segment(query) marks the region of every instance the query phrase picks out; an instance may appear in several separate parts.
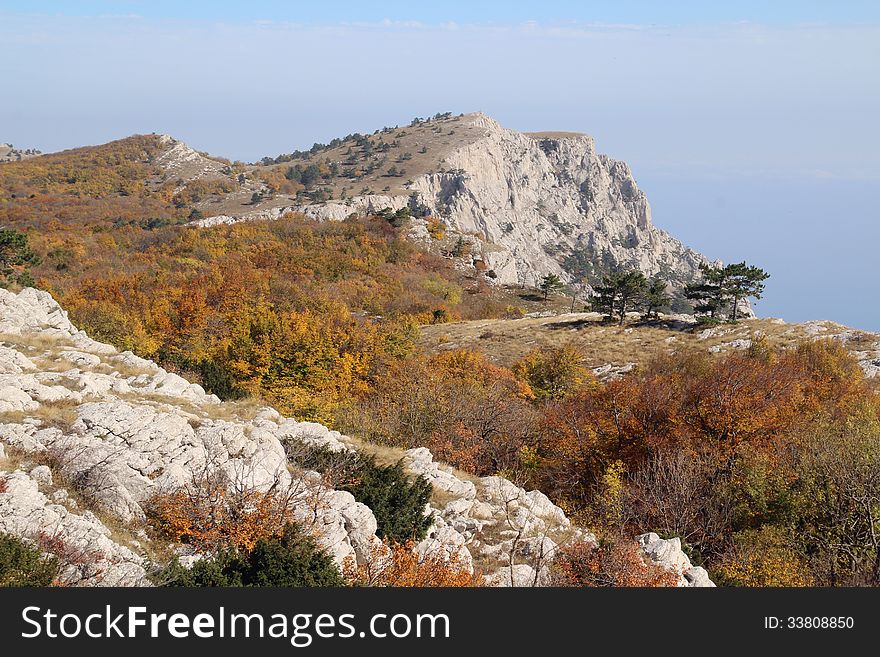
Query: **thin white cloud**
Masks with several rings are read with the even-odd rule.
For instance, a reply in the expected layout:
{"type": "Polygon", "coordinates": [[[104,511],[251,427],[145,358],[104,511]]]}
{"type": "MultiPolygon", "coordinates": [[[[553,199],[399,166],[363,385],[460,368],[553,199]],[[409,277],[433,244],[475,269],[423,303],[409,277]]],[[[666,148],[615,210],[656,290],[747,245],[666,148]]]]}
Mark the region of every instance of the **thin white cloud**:
{"type": "Polygon", "coordinates": [[[0,109],[1,138],[52,148],[155,129],[177,134],[217,153],[249,160],[356,130],[366,130],[438,111],[483,109],[518,130],[565,129],[593,133],[600,149],[651,170],[753,172],[815,176],[817,171],[874,179],[880,172],[880,137],[873,124],[880,111],[880,89],[870,82],[880,78],[880,26],[834,26],[810,24],[780,27],[749,23],[678,26],[588,23],[572,21],[476,24],[393,21],[316,25],[271,21],[245,23],[136,19],[120,15],[101,19],[0,14],[0,73],[17,95],[0,109]]]}

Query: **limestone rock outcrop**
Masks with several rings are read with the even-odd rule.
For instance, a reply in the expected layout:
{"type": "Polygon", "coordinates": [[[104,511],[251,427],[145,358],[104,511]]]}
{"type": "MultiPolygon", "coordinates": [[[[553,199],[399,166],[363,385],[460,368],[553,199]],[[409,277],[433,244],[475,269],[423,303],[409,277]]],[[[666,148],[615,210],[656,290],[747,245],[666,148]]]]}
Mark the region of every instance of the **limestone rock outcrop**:
{"type": "Polygon", "coordinates": [[[35,473],[42,465],[27,474],[19,469],[3,476],[5,490],[0,493],[0,531],[29,538],[51,553],[64,552],[64,566],[58,580],[66,585],[83,586],[138,586],[149,585],[142,559],[131,549],[113,540],[112,533],[90,510],[78,513],[65,506],[66,494],[54,495],[51,501],[41,489],[52,488],[51,478],[47,479],[44,473],[35,473]]]}
{"type": "MultiPolygon", "coordinates": [[[[142,504],[154,495],[188,485],[205,472],[220,473],[237,486],[260,490],[281,489],[293,500],[310,500],[296,509],[299,520],[313,529],[319,541],[342,567],[348,558],[359,559],[377,542],[373,512],[344,493],[326,488],[316,473],[291,473],[281,439],[293,435],[314,435],[317,425],[285,419],[269,408],[246,420],[200,387],[133,354],[93,340],[75,327],[49,294],[28,288],[17,295],[0,289],[0,443],[22,463],[44,462],[61,487],[72,486],[64,502],[84,497],[92,508],[124,525],[135,527],[146,518],[142,504]]],[[[7,487],[7,509],[32,506],[46,499],[21,496],[19,487],[7,487]]],[[[49,519],[42,523],[12,526],[26,535],[52,530],[49,519]]],[[[55,518],[48,511],[34,518],[55,518]]],[[[70,506],[69,515],[80,511],[70,506]]]]}
{"type": "Polygon", "coordinates": [[[680,539],[676,537],[669,539],[662,539],[655,533],[646,533],[636,538],[647,556],[655,563],[678,574],[680,578],[679,586],[686,587],[715,587],[706,570],[699,566],[693,566],[688,556],[682,549],[680,539]]]}
{"type": "Polygon", "coordinates": [[[32,148],[26,149],[19,149],[8,143],[0,143],[0,163],[20,161],[41,155],[41,151],[32,148]]]}
{"type": "Polygon", "coordinates": [[[223,177],[224,164],[197,151],[181,141],[175,139],[169,135],[164,134],[159,136],[159,143],[168,148],[156,159],[156,164],[169,175],[186,182],[202,179],[211,179],[223,177]]]}
{"type": "Polygon", "coordinates": [[[650,207],[644,193],[638,188],[627,164],[596,153],[593,139],[588,135],[566,136],[528,135],[504,128],[486,115],[476,114],[470,119],[485,131],[484,137],[446,155],[446,171],[416,178],[412,187],[423,201],[459,233],[481,235],[479,256],[497,274],[499,282],[533,284],[549,271],[559,274],[564,280],[574,280],[576,271],[598,273],[610,266],[620,265],[639,269],[647,275],[662,275],[677,284],[692,280],[705,258],[652,225],[650,207]]]}

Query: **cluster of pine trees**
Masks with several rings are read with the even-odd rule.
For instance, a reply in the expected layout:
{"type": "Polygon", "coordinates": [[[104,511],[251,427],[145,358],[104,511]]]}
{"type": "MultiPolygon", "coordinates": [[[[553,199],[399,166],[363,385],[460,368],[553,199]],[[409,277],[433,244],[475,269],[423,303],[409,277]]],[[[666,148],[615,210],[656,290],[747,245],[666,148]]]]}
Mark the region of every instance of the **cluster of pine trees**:
{"type": "Polygon", "coordinates": [[[621,327],[625,322],[627,312],[640,311],[644,320],[656,315],[659,310],[667,306],[672,298],[667,292],[668,282],[660,278],[649,279],[639,271],[614,272],[604,277],[601,285],[595,286],[591,304],[594,311],[601,312],[611,319],[616,319],[621,327]]]}
{"type": "MultiPolygon", "coordinates": [[[[758,267],[742,262],[724,266],[701,263],[700,268],[702,279],[686,286],[684,290],[685,298],[691,302],[694,313],[701,323],[712,323],[726,319],[734,323],[741,317],[743,304],[750,298],[758,299],[762,297],[769,274],[758,267]]],[[[627,313],[640,312],[643,320],[655,318],[660,310],[668,308],[672,300],[669,282],[661,277],[648,278],[641,271],[634,269],[618,269],[602,277],[601,283],[593,285],[593,292],[589,299],[590,308],[605,315],[609,321],[615,321],[622,326],[626,320],[627,313]]],[[[566,286],[558,275],[551,273],[543,277],[539,285],[546,301],[549,295],[563,290],[566,286]]]]}
{"type": "Polygon", "coordinates": [[[686,297],[693,303],[695,313],[711,321],[719,320],[725,312],[730,321],[736,322],[740,314],[740,304],[749,298],[761,299],[765,286],[764,281],[770,276],[764,269],[741,262],[723,266],[701,264],[700,269],[703,277],[703,281],[686,286],[686,297]]]}

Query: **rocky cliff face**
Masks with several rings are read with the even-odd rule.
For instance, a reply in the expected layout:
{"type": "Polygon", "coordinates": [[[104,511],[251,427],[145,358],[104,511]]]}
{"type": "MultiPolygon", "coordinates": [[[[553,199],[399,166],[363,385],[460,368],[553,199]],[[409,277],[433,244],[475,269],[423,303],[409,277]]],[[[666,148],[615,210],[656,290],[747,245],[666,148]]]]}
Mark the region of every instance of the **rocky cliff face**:
{"type": "MultiPolygon", "coordinates": [[[[222,473],[237,489],[272,490],[283,496],[298,518],[341,567],[347,562],[362,563],[379,549],[373,512],[346,491],[335,490],[316,472],[301,470],[288,463],[287,454],[292,445],[320,446],[335,451],[356,449],[349,439],[321,425],[284,418],[272,408],[247,409],[218,400],[200,387],[143,359],[93,340],[76,328],[49,294],[28,288],[16,295],[0,288],[0,529],[33,541],[52,554],[63,553],[62,582],[73,585],[149,585],[146,562],[157,549],[144,529],[144,504],[152,495],[188,486],[206,473],[222,473]]],[[[434,460],[423,447],[403,453],[403,462],[412,474],[427,477],[435,494],[428,510],[436,518],[427,538],[415,547],[419,553],[457,554],[462,564],[482,570],[493,585],[524,586],[547,584],[553,553],[568,540],[595,541],[591,534],[573,525],[561,509],[538,491],[525,491],[502,477],[464,478],[434,460]]],[[[680,574],[681,586],[711,585],[704,570],[693,568],[678,546],[652,537],[641,539],[647,556],[680,574]]]]}
{"type": "MultiPolygon", "coordinates": [[[[699,264],[708,260],[652,224],[650,206],[625,163],[597,153],[592,136],[569,133],[521,133],[506,129],[487,116],[477,113],[457,118],[453,124],[460,139],[443,145],[438,167],[413,173],[404,193],[359,195],[348,199],[308,205],[273,202],[268,207],[258,207],[241,214],[213,216],[198,223],[207,226],[246,220],[278,218],[288,212],[299,212],[319,220],[342,220],[350,214],[416,206],[443,220],[447,227],[446,247],[461,239],[467,244],[471,264],[481,259],[499,283],[533,285],[550,271],[567,281],[581,283],[586,275],[595,278],[615,267],[636,268],[650,276],[661,275],[678,288],[696,277],[699,264]]],[[[431,244],[424,220],[415,220],[412,236],[431,244]]]]}
{"type": "Polygon", "coordinates": [[[706,259],[652,225],[650,207],[644,193],[639,190],[627,165],[596,153],[593,139],[587,135],[567,136],[528,135],[505,129],[487,116],[476,114],[471,120],[486,131],[484,137],[447,155],[448,171],[416,178],[412,189],[458,233],[480,235],[483,245],[481,256],[502,282],[532,284],[547,272],[556,272],[565,280],[578,280],[584,273],[596,275],[614,266],[636,267],[648,275],[662,275],[679,284],[693,279],[699,264],[706,259]]]}

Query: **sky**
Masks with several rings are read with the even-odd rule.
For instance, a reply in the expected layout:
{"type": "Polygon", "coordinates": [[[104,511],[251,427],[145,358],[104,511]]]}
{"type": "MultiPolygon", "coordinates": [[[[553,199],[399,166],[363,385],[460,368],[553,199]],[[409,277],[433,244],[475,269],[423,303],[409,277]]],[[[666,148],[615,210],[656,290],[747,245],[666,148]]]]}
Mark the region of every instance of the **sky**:
{"type": "Polygon", "coordinates": [[[765,298],[755,307],[759,314],[794,320],[831,319],[865,329],[880,330],[875,247],[880,241],[877,195],[880,185],[880,2],[686,2],[682,1],[544,2],[225,2],[0,0],[0,140],[48,151],[104,142],[134,133],[164,132],[217,155],[251,161],[356,132],[367,132],[438,112],[484,111],[507,127],[524,131],[567,130],[592,134],[600,151],[627,161],[651,202],[656,224],[711,258],[757,264],[770,272],[765,298]]]}

